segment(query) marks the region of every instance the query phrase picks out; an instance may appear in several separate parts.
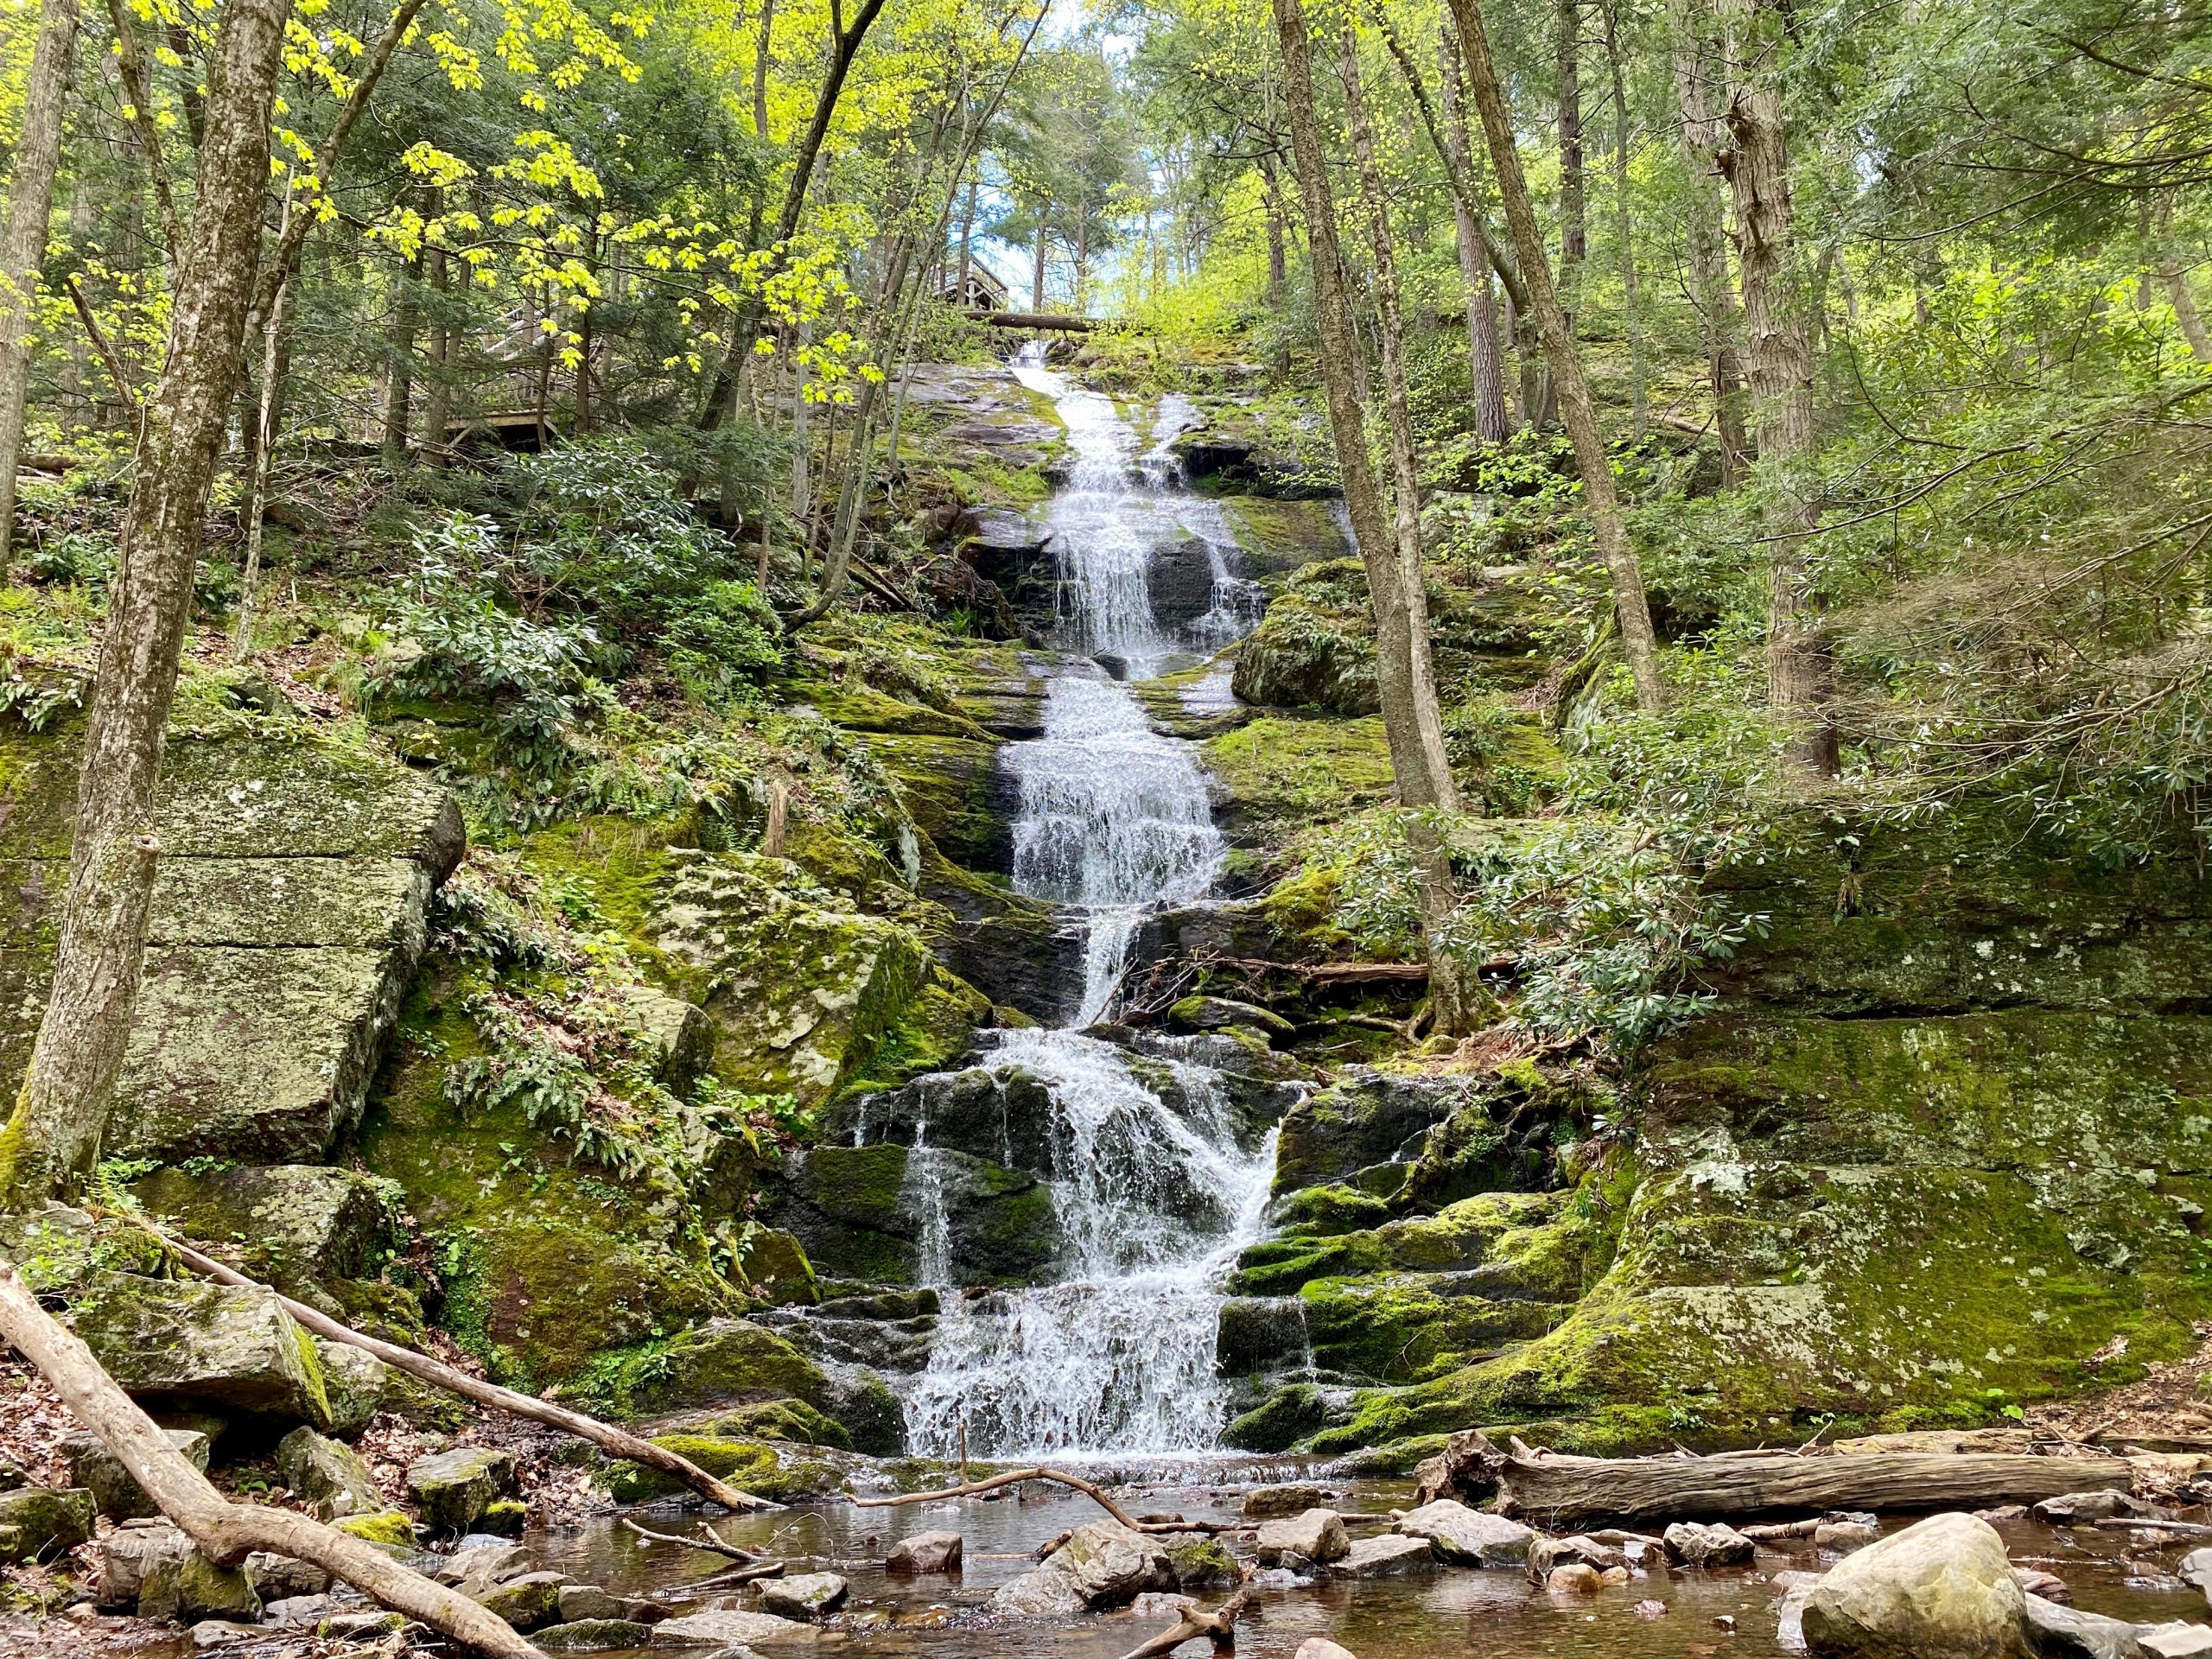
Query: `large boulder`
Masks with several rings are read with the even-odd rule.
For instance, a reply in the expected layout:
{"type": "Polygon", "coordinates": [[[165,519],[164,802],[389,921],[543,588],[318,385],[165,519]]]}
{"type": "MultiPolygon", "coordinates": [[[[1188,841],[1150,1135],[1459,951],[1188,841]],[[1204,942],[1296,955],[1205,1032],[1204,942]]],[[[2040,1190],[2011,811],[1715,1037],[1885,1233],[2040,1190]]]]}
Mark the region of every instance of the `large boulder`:
{"type": "Polygon", "coordinates": [[[969,1285],[1028,1283],[1046,1275],[1059,1254],[1063,1239],[1049,1185],[1036,1175],[947,1148],[918,1153],[902,1145],[819,1146],[790,1154],[772,1192],[771,1218],[799,1236],[818,1268],[843,1276],[880,1283],[912,1283],[918,1270],[927,1220],[922,1199],[942,1205],[949,1247],[945,1266],[957,1282],[969,1285]]]}
{"type": "Polygon", "coordinates": [[[234,1166],[200,1174],[175,1166],[159,1170],[132,1185],[132,1191],[150,1214],[168,1218],[188,1238],[242,1245],[248,1273],[295,1295],[322,1281],[373,1277],[404,1243],[397,1186],[350,1170],[316,1166],[285,1165],[263,1167],[234,1166]]]}
{"type": "Polygon", "coordinates": [[[1991,1525],[1967,1514],[1940,1514],[1885,1538],[1844,1559],[1810,1590],[1801,1617],[1807,1649],[1819,1659],[2015,1659],[2028,1653],[2024,1595],[2013,1576],[2002,1540],[1991,1525]]]}
{"type": "Polygon", "coordinates": [[[1106,1521],[1079,1526],[1043,1566],[1002,1586],[989,1605],[993,1611],[1024,1617],[1069,1617],[1084,1611],[1122,1606],[1144,1592],[1172,1590],[1177,1586],[1173,1564],[1164,1546],[1155,1538],[1106,1521]]]}
{"type": "Polygon", "coordinates": [[[1350,1549],[1350,1541],[1341,1516],[1334,1510],[1315,1506],[1294,1516],[1264,1522],[1258,1532],[1257,1554],[1263,1565],[1313,1563],[1322,1566],[1344,1557],[1350,1549]]]}
{"type": "MultiPolygon", "coordinates": [[[[204,1154],[272,1164],[312,1161],[358,1118],[385,1037],[424,945],[429,896],[457,861],[465,840],[459,812],[444,789],[389,760],[302,730],[279,738],[257,734],[244,723],[175,737],[165,754],[155,824],[163,850],[149,919],[143,977],[105,1149],[116,1157],[180,1160],[204,1154]]],[[[0,1080],[11,1084],[28,1058],[51,970],[73,824],[82,725],[69,721],[41,735],[13,728],[0,749],[0,855],[16,873],[0,932],[0,1080]]]]}
{"type": "Polygon", "coordinates": [[[1293,579],[1291,588],[1271,601],[1257,629],[1239,645],[1233,683],[1236,695],[1245,702],[1269,706],[1313,709],[1336,715],[1355,716],[1374,714],[1379,706],[1373,625],[1364,608],[1339,601],[1350,588],[1346,570],[1357,571],[1356,561],[1337,561],[1313,567],[1293,579]]]}
{"type": "Polygon", "coordinates": [[[512,1496],[515,1489],[515,1460],[512,1453],[498,1448],[463,1447],[416,1459],[406,1469],[406,1484],[425,1526],[441,1533],[464,1533],[489,1512],[497,1501],[512,1496]]]}
{"type": "Polygon", "coordinates": [[[1328,1565],[1331,1574],[1355,1579],[1421,1576],[1435,1573],[1439,1560],[1426,1540],[1394,1534],[1386,1534],[1354,1541],[1344,1555],[1328,1565]]]}
{"type": "Polygon", "coordinates": [[[222,1410],[327,1427],[332,1414],[316,1347],[268,1288],[155,1279],[121,1273],[99,1273],[90,1277],[70,1309],[73,1326],[116,1382],[143,1403],[211,1406],[222,1410]]]}

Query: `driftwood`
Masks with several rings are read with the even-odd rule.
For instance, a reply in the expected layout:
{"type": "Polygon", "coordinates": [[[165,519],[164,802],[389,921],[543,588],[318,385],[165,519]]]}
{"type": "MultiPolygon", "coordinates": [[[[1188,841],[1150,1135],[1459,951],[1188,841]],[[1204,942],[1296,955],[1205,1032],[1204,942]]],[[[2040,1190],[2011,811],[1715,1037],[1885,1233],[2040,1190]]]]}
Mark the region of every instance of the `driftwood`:
{"type": "Polygon", "coordinates": [[[1560,1456],[1519,1448],[1484,1460],[1494,1471],[1499,1513],[1552,1524],[1602,1516],[1643,1519],[1707,1516],[1733,1517],[1770,1512],[1840,1510],[1891,1510],[1986,1506],[2091,1491],[2132,1491],[2133,1471],[2118,1459],[2066,1459],[1991,1453],[1840,1453],[1802,1455],[1789,1452],[1720,1456],[1604,1459],[1560,1456]]]}
{"type": "Polygon", "coordinates": [[[1150,1533],[1224,1532],[1240,1530],[1248,1523],[1243,1522],[1199,1521],[1146,1522],[1133,1516],[1095,1483],[1063,1471],[1039,1466],[1004,1472],[978,1480],[964,1480],[953,1486],[929,1491],[868,1498],[848,1493],[847,1501],[860,1508],[901,1507],[977,1495],[1033,1480],[1058,1484],[1084,1494],[1103,1509],[1115,1522],[1133,1531],[1150,1533]]]}
{"type": "MultiPolygon", "coordinates": [[[[297,1324],[321,1337],[364,1350],[398,1370],[486,1407],[541,1423],[595,1445],[616,1457],[654,1469],[677,1480],[713,1502],[735,1511],[769,1510],[781,1506],[734,1488],[677,1453],[587,1415],[474,1377],[413,1351],[353,1331],[310,1306],[279,1295],[277,1300],[297,1324]]],[[[217,1281],[236,1287],[267,1288],[245,1274],[149,1227],[183,1262],[217,1281]]]]}
{"type": "Polygon", "coordinates": [[[994,327],[1049,330],[1072,333],[1089,333],[1102,326],[1097,321],[1067,315],[1029,312],[995,311],[978,308],[965,310],[963,314],[969,319],[994,327]]]}
{"type": "Polygon", "coordinates": [[[1122,1659],[1152,1659],[1172,1652],[1185,1642],[1201,1638],[1208,1639],[1215,1656],[1231,1655],[1235,1649],[1235,1624],[1251,1593],[1248,1584],[1241,1586],[1217,1609],[1203,1609],[1189,1599],[1180,1599],[1180,1617],[1177,1624],[1131,1649],[1122,1659]]]}
{"type": "Polygon", "coordinates": [[[696,1535],[674,1535],[650,1530],[626,1516],[621,1522],[628,1531],[650,1541],[672,1544],[719,1555],[738,1562],[747,1569],[767,1567],[773,1570],[761,1573],[758,1576],[773,1576],[785,1570],[783,1561],[772,1561],[762,1553],[751,1551],[721,1540],[702,1524],[696,1535]]]}
{"type": "Polygon", "coordinates": [[[2212,1526],[2203,1523],[2147,1518],[2109,1517],[2093,1522],[2091,1525],[2096,1529],[2115,1530],[2148,1530],[2162,1532],[2183,1538],[2212,1538],[2212,1526]]]}
{"type": "Polygon", "coordinates": [[[537,1649],[502,1619],[478,1604],[395,1561],[381,1549],[295,1512],[230,1502],[188,1460],[106,1372],[84,1343],[47,1313],[10,1265],[0,1261],[0,1335],[33,1363],[84,1426],[98,1436],[168,1517],[214,1563],[233,1567],[257,1550],[309,1562],[387,1607],[440,1631],[467,1649],[509,1659],[536,1659],[537,1649]]]}

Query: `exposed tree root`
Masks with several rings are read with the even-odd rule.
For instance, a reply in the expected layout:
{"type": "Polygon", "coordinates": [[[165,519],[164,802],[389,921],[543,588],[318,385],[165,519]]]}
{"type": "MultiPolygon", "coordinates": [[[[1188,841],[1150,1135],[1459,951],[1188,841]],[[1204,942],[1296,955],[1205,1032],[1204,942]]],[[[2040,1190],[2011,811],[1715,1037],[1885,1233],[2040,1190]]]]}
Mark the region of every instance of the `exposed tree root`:
{"type": "Polygon", "coordinates": [[[1249,1583],[1241,1586],[1219,1607],[1209,1610],[1185,1598],[1180,1602],[1181,1616],[1177,1624],[1131,1649],[1122,1659],[1150,1659],[1170,1653],[1186,1641],[1207,1638],[1215,1655],[1229,1655],[1235,1650],[1235,1624],[1250,1594],[1249,1583]]]}
{"type": "Polygon", "coordinates": [[[10,1264],[0,1261],[0,1334],[35,1366],[82,1424],[99,1438],[169,1519],[214,1563],[233,1567],[257,1550],[310,1562],[386,1606],[441,1632],[471,1650],[512,1659],[536,1659],[537,1650],[501,1618],[466,1597],[404,1567],[376,1547],[294,1512],[231,1502],[223,1497],[108,1375],[87,1347],[44,1310],[10,1264]]]}

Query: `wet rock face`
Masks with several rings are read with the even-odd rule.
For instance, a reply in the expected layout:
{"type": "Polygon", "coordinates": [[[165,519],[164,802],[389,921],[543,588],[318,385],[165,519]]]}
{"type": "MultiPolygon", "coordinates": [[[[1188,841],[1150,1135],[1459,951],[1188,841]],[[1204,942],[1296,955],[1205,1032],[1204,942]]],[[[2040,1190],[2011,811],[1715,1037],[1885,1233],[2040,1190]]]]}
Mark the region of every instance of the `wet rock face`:
{"type": "MultiPolygon", "coordinates": [[[[404,990],[423,949],[429,896],[457,861],[465,839],[458,811],[447,792],[392,762],[315,741],[177,735],[166,753],[156,826],[162,846],[133,1033],[105,1147],[113,1156],[181,1159],[202,1154],[270,1163],[313,1161],[356,1119],[404,990]]],[[[0,857],[8,891],[0,932],[0,1068],[10,1087],[29,1058],[55,949],[73,819],[79,747],[72,732],[33,735],[11,731],[0,746],[0,857]]]]}
{"type": "MultiPolygon", "coordinates": [[[[881,1144],[858,1147],[823,1145],[788,1157],[773,1191],[770,1218],[800,1237],[817,1267],[838,1276],[879,1283],[910,1284],[917,1273],[922,1216],[911,1197],[910,1179],[925,1179],[920,1170],[911,1173],[908,1147],[881,1144]]],[[[937,1182],[944,1197],[950,1241],[949,1267],[961,1283],[972,1286],[1033,1282],[1047,1273],[1060,1254],[1063,1236],[1048,1186],[1036,1176],[953,1150],[931,1151],[926,1178],[937,1182]]]]}

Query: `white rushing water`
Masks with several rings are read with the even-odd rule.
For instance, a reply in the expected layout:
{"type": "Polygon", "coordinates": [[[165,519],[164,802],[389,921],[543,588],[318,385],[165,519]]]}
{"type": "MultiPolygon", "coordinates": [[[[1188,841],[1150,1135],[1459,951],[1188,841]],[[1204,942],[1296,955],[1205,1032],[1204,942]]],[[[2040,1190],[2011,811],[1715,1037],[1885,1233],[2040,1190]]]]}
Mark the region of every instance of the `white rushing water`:
{"type": "MultiPolygon", "coordinates": [[[[1190,746],[1153,731],[1134,692],[1096,672],[1071,668],[1048,688],[1042,737],[1005,752],[1020,792],[1013,866],[1016,890],[1083,911],[1088,938],[1079,1007],[1065,1027],[1001,1033],[988,1062],[997,1070],[1020,1067],[1046,1082],[1052,1101],[1050,1188],[1065,1242],[1059,1283],[946,1297],[929,1364],[904,1400],[909,1437],[917,1454],[951,1454],[961,1442],[982,1456],[1195,1452],[1215,1443],[1226,1400],[1214,1366],[1221,1281],[1241,1249],[1258,1235],[1273,1172],[1274,1140],[1243,1148],[1217,1073],[1172,1048],[1137,1062],[1121,1047],[1084,1033],[1113,1011],[1132,941],[1151,906],[1202,898],[1219,874],[1224,849],[1190,746]]],[[[1108,397],[1077,391],[1033,361],[1016,365],[1025,383],[1054,396],[1077,456],[1069,483],[1049,508],[1066,602],[1062,620],[1071,649],[1116,659],[1127,678],[1148,677],[1173,658],[1240,638],[1258,613],[1219,508],[1184,491],[1167,441],[1196,421],[1187,400],[1163,399],[1147,453],[1108,397]],[[1214,569],[1213,605],[1176,636],[1155,620],[1150,587],[1155,550],[1202,537],[1214,569]]],[[[904,1194],[921,1224],[920,1276],[946,1289],[956,1284],[939,1154],[930,1149],[926,1121],[918,1127],[904,1194]]]]}

